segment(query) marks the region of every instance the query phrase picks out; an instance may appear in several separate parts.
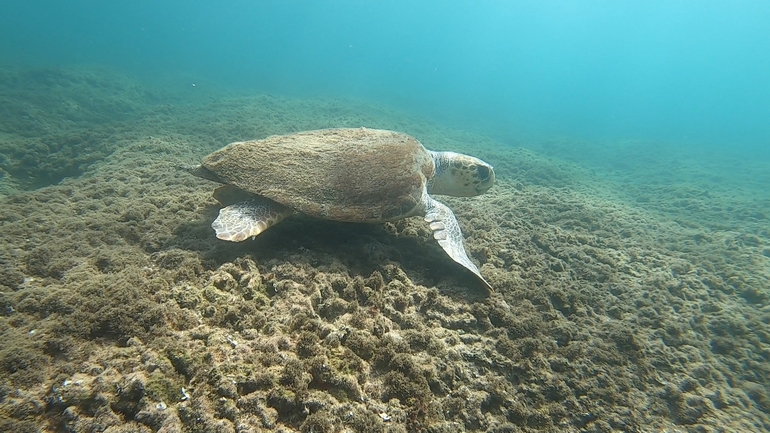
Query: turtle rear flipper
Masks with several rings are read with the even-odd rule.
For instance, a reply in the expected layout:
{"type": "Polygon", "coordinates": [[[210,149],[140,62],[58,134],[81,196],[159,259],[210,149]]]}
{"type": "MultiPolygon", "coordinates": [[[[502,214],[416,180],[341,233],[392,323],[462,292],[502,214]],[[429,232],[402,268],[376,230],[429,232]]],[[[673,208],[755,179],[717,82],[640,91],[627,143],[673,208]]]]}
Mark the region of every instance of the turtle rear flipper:
{"type": "Polygon", "coordinates": [[[456,218],[450,208],[443,204],[429,197],[426,197],[426,211],[424,219],[429,225],[437,242],[450,257],[456,262],[475,274],[488,290],[493,291],[492,287],[482,276],[479,270],[467,255],[463,245],[463,236],[456,218]]]}
{"type": "Polygon", "coordinates": [[[233,204],[220,209],[218,217],[211,225],[219,239],[236,242],[241,242],[251,237],[255,237],[292,214],[293,210],[274,201],[261,197],[256,197],[250,200],[233,204]]]}
{"type": "Polygon", "coordinates": [[[202,165],[179,165],[178,168],[186,171],[195,176],[216,182],[221,183],[227,183],[217,175],[202,165]]]}

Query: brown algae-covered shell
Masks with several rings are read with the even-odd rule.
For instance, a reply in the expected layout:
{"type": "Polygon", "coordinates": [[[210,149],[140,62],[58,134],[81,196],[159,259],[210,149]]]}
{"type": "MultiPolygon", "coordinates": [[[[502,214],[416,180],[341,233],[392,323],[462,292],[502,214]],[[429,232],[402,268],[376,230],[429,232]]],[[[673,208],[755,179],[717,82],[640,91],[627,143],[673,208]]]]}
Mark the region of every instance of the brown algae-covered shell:
{"type": "Polygon", "coordinates": [[[342,128],[301,132],[287,135],[273,136],[260,140],[236,142],[206,156],[201,164],[224,182],[253,194],[265,197],[313,217],[347,222],[381,222],[411,216],[417,212],[422,201],[426,183],[435,174],[435,165],[430,154],[418,140],[406,134],[392,131],[362,128],[342,128]]]}

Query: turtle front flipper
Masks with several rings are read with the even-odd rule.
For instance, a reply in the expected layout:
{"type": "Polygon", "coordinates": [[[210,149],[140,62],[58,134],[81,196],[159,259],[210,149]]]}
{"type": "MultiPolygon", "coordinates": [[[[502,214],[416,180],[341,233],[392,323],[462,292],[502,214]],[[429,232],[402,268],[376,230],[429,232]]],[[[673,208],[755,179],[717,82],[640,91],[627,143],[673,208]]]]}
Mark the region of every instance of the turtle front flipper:
{"type": "Polygon", "coordinates": [[[450,208],[443,204],[427,196],[426,205],[426,211],[424,219],[429,225],[437,242],[452,259],[475,274],[488,290],[493,291],[492,287],[482,276],[479,270],[467,255],[463,245],[464,239],[459,224],[450,208]]]}
{"type": "Polygon", "coordinates": [[[228,241],[239,242],[258,235],[292,214],[293,210],[274,201],[261,197],[255,197],[247,201],[235,203],[220,209],[218,218],[210,225],[215,230],[217,238],[228,241]]]}

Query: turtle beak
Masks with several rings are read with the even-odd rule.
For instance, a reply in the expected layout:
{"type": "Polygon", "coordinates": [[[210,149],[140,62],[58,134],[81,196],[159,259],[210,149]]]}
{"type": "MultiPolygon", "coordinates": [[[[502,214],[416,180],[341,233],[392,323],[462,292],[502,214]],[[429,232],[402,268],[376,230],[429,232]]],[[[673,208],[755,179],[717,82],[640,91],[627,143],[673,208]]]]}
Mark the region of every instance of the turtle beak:
{"type": "Polygon", "coordinates": [[[489,180],[494,183],[494,171],[492,166],[479,165],[477,169],[479,179],[482,183],[486,183],[489,180]]]}
{"type": "Polygon", "coordinates": [[[486,163],[482,163],[477,165],[477,175],[480,182],[478,187],[479,193],[483,193],[493,186],[495,179],[495,175],[494,170],[492,166],[486,163]]]}

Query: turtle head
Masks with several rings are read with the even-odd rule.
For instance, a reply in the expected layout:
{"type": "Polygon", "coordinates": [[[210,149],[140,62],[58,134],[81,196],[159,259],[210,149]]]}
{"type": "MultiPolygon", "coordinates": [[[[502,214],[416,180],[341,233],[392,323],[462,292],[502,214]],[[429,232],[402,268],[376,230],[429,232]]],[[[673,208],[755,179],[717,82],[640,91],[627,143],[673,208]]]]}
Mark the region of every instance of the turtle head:
{"type": "Polygon", "coordinates": [[[434,177],[428,181],[428,192],[432,194],[467,197],[483,194],[494,184],[495,178],[493,167],[489,164],[477,158],[453,152],[431,152],[436,168],[434,177]]]}

